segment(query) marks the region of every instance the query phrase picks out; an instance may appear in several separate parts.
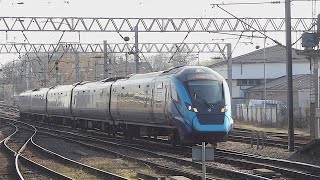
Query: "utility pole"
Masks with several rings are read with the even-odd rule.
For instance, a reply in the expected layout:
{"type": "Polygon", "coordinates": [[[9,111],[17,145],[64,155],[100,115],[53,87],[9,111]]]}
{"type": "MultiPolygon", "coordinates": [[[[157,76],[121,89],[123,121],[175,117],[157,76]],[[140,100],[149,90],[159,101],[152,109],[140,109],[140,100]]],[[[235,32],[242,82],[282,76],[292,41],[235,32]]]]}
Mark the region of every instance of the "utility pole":
{"type": "Polygon", "coordinates": [[[286,66],[287,70],[287,83],[288,87],[287,88],[288,94],[287,98],[288,106],[288,123],[289,121],[288,130],[288,147],[289,151],[294,151],[294,136],[293,117],[293,94],[292,75],[292,57],[291,38],[291,0],[285,0],[285,14],[286,34],[286,56],[287,62],[286,66]]]}
{"type": "Polygon", "coordinates": [[[75,51],[75,70],[76,74],[75,72],[76,78],[76,82],[80,82],[80,61],[79,52],[75,51]]]}
{"type": "Polygon", "coordinates": [[[42,83],[43,87],[45,87],[47,86],[47,76],[46,78],[47,74],[47,62],[49,62],[44,60],[43,65],[43,73],[42,71],[43,75],[43,85],[42,83]]]}
{"type": "Polygon", "coordinates": [[[138,51],[139,53],[138,44],[138,25],[136,25],[135,28],[135,54],[134,54],[136,65],[136,73],[139,73],[139,58],[138,51]]]}
{"type": "Polygon", "coordinates": [[[228,79],[228,83],[231,99],[232,97],[232,60],[231,55],[232,57],[231,50],[231,43],[228,43],[227,46],[227,58],[228,66],[227,64],[228,79]]]}
{"type": "Polygon", "coordinates": [[[15,60],[13,61],[12,74],[12,102],[14,103],[15,88],[15,60]]]}
{"type": "MultiPolygon", "coordinates": [[[[319,56],[315,56],[317,55],[313,56],[314,64],[314,87],[315,105],[314,105],[317,110],[319,107],[319,70],[318,72],[319,66],[319,56]]],[[[319,117],[315,117],[314,120],[314,139],[318,139],[319,137],[319,117]]],[[[313,126],[311,125],[310,125],[311,127],[313,126]]],[[[311,136],[311,133],[310,134],[311,136]]]]}
{"type": "MultiPolygon", "coordinates": [[[[104,56],[103,71],[103,77],[104,79],[107,78],[107,68],[108,56],[107,45],[107,41],[105,41],[107,40],[103,41],[104,49],[104,56]]],[[[111,63],[111,62],[112,61],[108,62],[111,63]]]]}

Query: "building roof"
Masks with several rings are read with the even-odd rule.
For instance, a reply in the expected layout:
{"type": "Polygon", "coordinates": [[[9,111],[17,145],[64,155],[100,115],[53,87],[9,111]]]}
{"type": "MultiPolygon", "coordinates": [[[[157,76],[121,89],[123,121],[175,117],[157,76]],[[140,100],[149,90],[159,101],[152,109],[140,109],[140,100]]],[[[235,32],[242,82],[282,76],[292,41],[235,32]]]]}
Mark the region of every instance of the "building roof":
{"type": "MultiPolygon", "coordinates": [[[[302,74],[298,75],[293,75],[293,81],[292,79],[293,85],[293,89],[296,90],[306,89],[310,89],[313,78],[312,75],[306,74],[302,74]]],[[[270,91],[271,90],[280,91],[287,90],[287,76],[283,76],[276,79],[266,83],[266,89],[270,91]]],[[[245,91],[249,92],[252,91],[263,91],[265,87],[265,85],[264,83],[247,89],[245,91]]]]}
{"type": "MultiPolygon", "coordinates": [[[[235,64],[245,64],[260,63],[264,63],[264,59],[266,59],[266,63],[274,63],[276,62],[281,63],[285,63],[286,61],[286,47],[279,45],[269,47],[265,48],[265,54],[266,58],[264,58],[264,49],[260,49],[237,57],[232,58],[232,63],[235,64]]],[[[308,60],[302,55],[298,55],[296,52],[297,50],[293,48],[292,51],[292,58],[293,62],[308,62],[308,60]]],[[[227,61],[224,61],[217,63],[210,66],[211,67],[215,67],[223,65],[227,63],[227,61]]]]}

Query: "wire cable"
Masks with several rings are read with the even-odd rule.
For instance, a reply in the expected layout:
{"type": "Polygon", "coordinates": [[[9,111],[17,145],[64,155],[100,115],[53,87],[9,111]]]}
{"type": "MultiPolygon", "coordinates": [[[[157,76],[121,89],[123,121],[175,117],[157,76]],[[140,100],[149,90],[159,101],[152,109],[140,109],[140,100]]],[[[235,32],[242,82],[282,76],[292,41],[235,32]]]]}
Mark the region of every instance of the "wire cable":
{"type": "Polygon", "coordinates": [[[263,2],[245,2],[229,3],[221,3],[209,4],[214,6],[217,5],[215,6],[222,5],[254,5],[269,4],[280,4],[285,2],[279,1],[267,1],[263,2]]]}
{"type": "MultiPolygon", "coordinates": [[[[146,58],[142,52],[140,52],[142,56],[143,56],[145,61],[148,65],[151,71],[152,72],[153,72],[153,68],[149,62],[148,62],[146,58]]],[[[126,41],[124,41],[127,46],[131,49],[133,49],[133,47],[131,47],[129,43],[126,41]]],[[[120,32],[118,31],[117,30],[118,35],[124,40],[124,38],[120,32]]],[[[139,59],[143,59],[138,55],[140,54],[137,55],[139,59]]]]}
{"type": "MultiPolygon", "coordinates": [[[[55,47],[50,57],[49,59],[48,57],[48,64],[50,62],[53,56],[56,51],[56,47],[55,47]]],[[[57,44],[58,47],[64,35],[65,31],[64,30],[57,44]]]]}
{"type": "MultiPolygon", "coordinates": [[[[34,50],[34,52],[37,58],[38,58],[38,62],[42,71],[44,71],[43,67],[42,66],[42,62],[39,56],[38,55],[38,54],[34,46],[32,46],[34,50]]],[[[28,44],[32,45],[31,44],[29,40],[25,34],[24,31],[21,31],[26,40],[27,40],[28,44]]]]}
{"type": "Polygon", "coordinates": [[[177,47],[176,51],[174,53],[170,58],[168,62],[168,63],[172,63],[171,62],[174,56],[177,52],[179,50],[180,50],[181,45],[185,43],[184,42],[190,33],[189,31],[182,41],[179,46],[180,47],[177,47]]]}
{"type": "Polygon", "coordinates": [[[216,6],[221,9],[223,11],[230,15],[241,22],[245,24],[257,32],[261,34],[267,38],[271,40],[276,44],[278,45],[285,46],[281,44],[281,43],[267,35],[261,31],[252,26],[239,18],[234,15],[225,9],[218,5],[216,6]]]}
{"type": "MultiPolygon", "coordinates": [[[[209,4],[213,6],[224,5],[257,5],[270,4],[274,5],[277,4],[277,5],[285,3],[285,1],[265,1],[263,2],[237,2],[223,3],[225,2],[219,3],[215,3],[209,4]]],[[[312,2],[312,3],[317,1],[319,0],[291,0],[291,2],[312,2]]]]}

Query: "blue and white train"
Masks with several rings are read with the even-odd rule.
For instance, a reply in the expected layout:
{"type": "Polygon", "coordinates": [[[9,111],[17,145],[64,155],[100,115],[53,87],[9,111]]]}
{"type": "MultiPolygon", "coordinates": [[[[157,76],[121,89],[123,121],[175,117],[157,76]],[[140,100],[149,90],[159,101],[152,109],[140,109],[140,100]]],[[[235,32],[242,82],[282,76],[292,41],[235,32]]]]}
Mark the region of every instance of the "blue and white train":
{"type": "Polygon", "coordinates": [[[193,66],[186,66],[172,69],[165,71],[143,74],[138,74],[122,79],[108,79],[97,82],[83,82],[70,85],[61,85],[49,88],[29,90],[20,94],[19,98],[20,118],[31,118],[52,123],[63,124],[86,129],[91,129],[95,128],[112,134],[121,133],[128,138],[145,136],[157,138],[159,136],[167,136],[172,143],[194,144],[202,142],[213,143],[226,141],[228,135],[233,127],[233,121],[231,117],[231,100],[228,86],[224,78],[216,72],[209,68],[193,66]]]}

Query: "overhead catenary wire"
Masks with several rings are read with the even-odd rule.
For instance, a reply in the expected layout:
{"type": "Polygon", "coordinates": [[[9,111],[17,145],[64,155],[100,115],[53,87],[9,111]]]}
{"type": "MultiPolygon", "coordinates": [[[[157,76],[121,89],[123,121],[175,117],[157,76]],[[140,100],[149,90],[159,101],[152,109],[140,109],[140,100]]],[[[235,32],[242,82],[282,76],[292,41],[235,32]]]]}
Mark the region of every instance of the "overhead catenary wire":
{"type": "MultiPolygon", "coordinates": [[[[262,2],[230,2],[226,3],[222,2],[223,3],[213,3],[209,5],[258,5],[269,4],[276,5],[274,4],[280,5],[278,4],[283,4],[286,2],[284,1],[266,1],[262,2]]],[[[312,2],[312,3],[317,1],[319,0],[291,0],[291,2],[312,2]]]]}
{"type": "Polygon", "coordinates": [[[251,25],[242,20],[236,16],[225,9],[218,5],[215,5],[223,11],[225,12],[236,19],[248,26],[257,32],[261,34],[272,41],[276,44],[278,45],[285,46],[283,45],[279,42],[271,37],[267,35],[263,32],[257,29],[251,25]]]}
{"type": "MultiPolygon", "coordinates": [[[[50,57],[49,59],[48,57],[48,64],[50,62],[53,56],[56,51],[56,47],[55,47],[50,57]]],[[[57,47],[59,45],[64,35],[65,31],[63,31],[62,35],[61,35],[57,44],[57,47]]]]}
{"type": "Polygon", "coordinates": [[[228,3],[219,3],[209,4],[212,5],[254,5],[269,4],[280,4],[285,2],[283,1],[266,1],[264,2],[244,2],[228,3]]]}
{"type": "MultiPolygon", "coordinates": [[[[34,46],[32,46],[34,50],[34,53],[38,59],[39,60],[37,60],[39,64],[42,71],[44,71],[44,69],[42,67],[42,62],[34,46]]],[[[32,45],[31,44],[29,40],[25,34],[24,31],[21,31],[23,35],[28,43],[28,44],[32,45]]]]}
{"type": "Polygon", "coordinates": [[[171,62],[174,56],[177,52],[179,50],[180,50],[181,45],[185,43],[184,42],[190,33],[191,32],[188,32],[180,44],[179,47],[177,47],[176,51],[174,53],[170,58],[168,62],[168,63],[172,63],[171,62]]]}
{"type": "MultiPolygon", "coordinates": [[[[153,71],[153,69],[151,65],[147,60],[143,53],[141,52],[140,52],[144,58],[145,61],[148,65],[151,71],[152,73],[153,71]]],[[[125,41],[124,41],[127,46],[131,49],[133,49],[130,45],[130,44],[125,41]]],[[[124,40],[124,38],[120,32],[117,32],[120,37],[124,40]]],[[[143,59],[138,55],[137,55],[139,59],[143,59]]]]}

